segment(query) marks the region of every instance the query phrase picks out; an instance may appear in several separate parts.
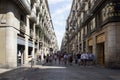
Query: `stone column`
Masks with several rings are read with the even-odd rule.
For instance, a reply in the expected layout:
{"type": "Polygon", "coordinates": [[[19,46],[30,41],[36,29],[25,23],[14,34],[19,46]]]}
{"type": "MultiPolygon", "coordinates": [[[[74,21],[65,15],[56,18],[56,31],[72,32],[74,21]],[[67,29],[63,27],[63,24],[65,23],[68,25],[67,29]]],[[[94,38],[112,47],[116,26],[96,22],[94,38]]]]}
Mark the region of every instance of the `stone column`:
{"type": "Polygon", "coordinates": [[[6,35],[5,26],[4,28],[0,28],[0,36],[3,38],[0,38],[0,66],[3,67],[6,65],[6,50],[5,52],[6,48],[5,50],[6,46],[5,44],[6,44],[5,40],[6,42],[6,35]]]}
{"type": "Polygon", "coordinates": [[[32,41],[33,45],[32,54],[32,58],[35,58],[35,23],[33,26],[33,31],[34,29],[33,34],[33,43],[32,41]]]}
{"type": "Polygon", "coordinates": [[[120,36],[119,38],[120,32],[120,23],[119,22],[117,23],[113,23],[106,25],[108,26],[107,31],[107,38],[105,39],[107,39],[106,43],[107,41],[106,46],[105,48],[107,49],[105,53],[106,59],[105,57],[106,65],[109,67],[120,67],[120,36]]]}
{"type": "Polygon", "coordinates": [[[28,35],[30,34],[29,30],[30,32],[29,23],[29,16],[26,16],[26,23],[27,25],[25,29],[27,31],[24,33],[28,34],[26,35],[25,35],[25,45],[24,58],[24,64],[27,64],[28,62],[28,45],[29,39],[28,41],[29,37],[27,36],[28,35]]]}
{"type": "Polygon", "coordinates": [[[15,32],[16,30],[12,27],[7,27],[6,30],[6,45],[5,43],[6,47],[6,57],[7,61],[6,59],[6,65],[7,63],[8,67],[17,67],[17,33],[15,32]]]}
{"type": "Polygon", "coordinates": [[[4,44],[6,48],[6,51],[5,49],[6,52],[5,51],[6,54],[6,65],[9,67],[17,67],[17,30],[16,29],[18,26],[19,21],[16,19],[15,14],[16,13],[10,12],[9,12],[5,15],[7,15],[7,21],[6,25],[8,25],[6,28],[6,35],[5,33],[6,39],[6,43],[4,44]]]}
{"type": "Polygon", "coordinates": [[[25,36],[25,45],[24,58],[24,64],[27,64],[28,62],[28,41],[29,37],[27,36],[25,36]]]}
{"type": "Polygon", "coordinates": [[[94,56],[95,54],[95,60],[97,61],[98,56],[97,52],[97,48],[95,47],[97,47],[96,36],[93,36],[93,51],[92,49],[94,56]]]}

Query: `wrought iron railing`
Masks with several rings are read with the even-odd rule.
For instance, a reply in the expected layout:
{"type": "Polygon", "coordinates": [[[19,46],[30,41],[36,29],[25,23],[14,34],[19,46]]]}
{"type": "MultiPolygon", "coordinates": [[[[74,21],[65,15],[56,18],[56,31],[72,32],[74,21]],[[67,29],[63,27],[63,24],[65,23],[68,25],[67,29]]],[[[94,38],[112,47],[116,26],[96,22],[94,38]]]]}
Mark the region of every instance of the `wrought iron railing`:
{"type": "Polygon", "coordinates": [[[30,30],[30,37],[33,38],[34,31],[31,29],[30,30]]]}
{"type": "Polygon", "coordinates": [[[20,31],[24,33],[25,33],[25,23],[22,21],[20,21],[20,31]]]}

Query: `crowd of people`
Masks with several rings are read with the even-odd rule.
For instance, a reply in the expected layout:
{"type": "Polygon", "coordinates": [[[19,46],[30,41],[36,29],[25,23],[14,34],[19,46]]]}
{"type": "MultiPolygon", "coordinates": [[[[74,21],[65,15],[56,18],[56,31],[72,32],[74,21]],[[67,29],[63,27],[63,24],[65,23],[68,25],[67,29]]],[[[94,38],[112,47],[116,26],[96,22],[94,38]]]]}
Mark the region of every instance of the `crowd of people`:
{"type": "Polygon", "coordinates": [[[75,63],[78,63],[80,65],[85,65],[83,66],[90,65],[94,65],[95,64],[95,60],[94,55],[93,53],[83,52],[82,53],[78,53],[76,56],[75,61],[75,63]]]}
{"type": "Polygon", "coordinates": [[[53,63],[51,62],[62,64],[68,65],[66,64],[72,65],[73,63],[77,63],[75,64],[86,66],[87,65],[91,65],[95,64],[94,54],[92,53],[85,52],[81,52],[81,53],[74,54],[74,55],[70,53],[54,54],[47,54],[46,56],[44,55],[45,64],[46,63],[53,63]]]}
{"type": "Polygon", "coordinates": [[[51,55],[47,54],[45,57],[45,62],[48,63],[53,63],[51,62],[62,64],[70,64],[71,65],[73,61],[73,56],[70,54],[65,54],[67,53],[63,54],[49,54],[51,55]]]}

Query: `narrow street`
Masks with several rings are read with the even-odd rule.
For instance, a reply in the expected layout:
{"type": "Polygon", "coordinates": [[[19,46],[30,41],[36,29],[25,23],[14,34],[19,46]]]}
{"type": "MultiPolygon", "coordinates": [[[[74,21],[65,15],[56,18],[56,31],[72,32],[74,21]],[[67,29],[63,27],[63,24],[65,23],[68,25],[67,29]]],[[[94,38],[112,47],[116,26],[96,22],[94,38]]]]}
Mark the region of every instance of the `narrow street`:
{"type": "Polygon", "coordinates": [[[74,64],[70,65],[66,65],[52,64],[48,63],[50,64],[47,64],[43,66],[39,65],[36,65],[32,68],[28,67],[19,68],[2,74],[0,74],[0,80],[119,80],[120,78],[120,70],[114,69],[107,69],[97,66],[81,66],[74,64]]]}
{"type": "Polygon", "coordinates": [[[0,0],[0,80],[120,80],[120,22],[120,0],[0,0]]]}

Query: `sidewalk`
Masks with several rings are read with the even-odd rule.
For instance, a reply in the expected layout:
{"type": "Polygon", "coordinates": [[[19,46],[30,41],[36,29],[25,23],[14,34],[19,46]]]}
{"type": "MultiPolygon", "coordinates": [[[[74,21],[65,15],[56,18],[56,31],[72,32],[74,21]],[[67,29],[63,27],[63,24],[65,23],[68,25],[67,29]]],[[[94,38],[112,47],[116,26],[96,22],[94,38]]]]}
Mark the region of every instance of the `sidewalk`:
{"type": "MultiPolygon", "coordinates": [[[[8,68],[10,69],[4,68],[0,68],[0,74],[13,70],[24,67],[26,67],[30,68],[31,66],[31,64],[26,64],[19,66],[15,68],[8,68]]],[[[41,66],[42,65],[37,66],[39,65],[33,65],[34,68],[41,66]]]]}
{"type": "Polygon", "coordinates": [[[3,73],[7,72],[8,71],[12,70],[13,69],[8,69],[0,68],[0,74],[3,73]]]}
{"type": "Polygon", "coordinates": [[[19,68],[23,67],[27,67],[31,65],[22,65],[20,66],[19,66],[15,68],[0,68],[0,74],[13,70],[19,68]]]}

